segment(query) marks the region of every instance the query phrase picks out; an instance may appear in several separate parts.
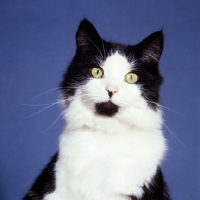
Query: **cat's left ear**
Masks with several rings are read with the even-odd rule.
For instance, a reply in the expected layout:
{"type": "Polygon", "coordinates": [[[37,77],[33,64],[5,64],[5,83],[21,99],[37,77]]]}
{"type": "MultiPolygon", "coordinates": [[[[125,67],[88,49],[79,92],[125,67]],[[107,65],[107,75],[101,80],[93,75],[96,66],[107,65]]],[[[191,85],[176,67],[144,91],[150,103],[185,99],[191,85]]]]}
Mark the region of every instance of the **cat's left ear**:
{"type": "Polygon", "coordinates": [[[79,53],[84,54],[90,51],[91,52],[99,51],[101,50],[102,42],[101,38],[96,30],[92,24],[86,19],[82,20],[79,26],[78,30],[76,34],[76,38],[77,50],[79,53]]]}
{"type": "Polygon", "coordinates": [[[162,53],[163,48],[164,38],[162,31],[158,31],[158,32],[153,33],[150,35],[137,45],[135,47],[135,51],[137,56],[141,61],[145,63],[154,62],[158,62],[162,53]]]}

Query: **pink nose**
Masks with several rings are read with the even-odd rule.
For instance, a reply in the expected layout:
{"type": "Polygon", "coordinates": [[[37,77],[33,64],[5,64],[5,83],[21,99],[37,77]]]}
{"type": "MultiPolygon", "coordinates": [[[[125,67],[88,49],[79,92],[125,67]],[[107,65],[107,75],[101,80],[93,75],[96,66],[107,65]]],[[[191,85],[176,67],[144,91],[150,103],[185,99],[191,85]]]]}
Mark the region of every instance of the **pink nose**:
{"type": "Polygon", "coordinates": [[[110,98],[116,93],[118,92],[118,91],[117,87],[111,86],[107,86],[106,88],[106,92],[107,91],[110,98]]]}

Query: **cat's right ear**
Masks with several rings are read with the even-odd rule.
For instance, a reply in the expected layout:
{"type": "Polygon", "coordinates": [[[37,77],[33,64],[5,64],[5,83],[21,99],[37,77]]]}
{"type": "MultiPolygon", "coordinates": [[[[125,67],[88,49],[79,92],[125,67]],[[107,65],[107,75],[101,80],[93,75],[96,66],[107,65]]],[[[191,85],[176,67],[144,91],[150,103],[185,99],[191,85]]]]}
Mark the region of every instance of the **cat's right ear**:
{"type": "Polygon", "coordinates": [[[83,20],[82,20],[79,26],[78,30],[76,34],[76,38],[77,50],[78,52],[84,55],[86,53],[90,51],[91,52],[99,51],[101,48],[102,42],[101,38],[96,30],[92,24],[86,19],[85,19],[83,20]]]}
{"type": "Polygon", "coordinates": [[[135,52],[137,52],[137,56],[141,61],[145,63],[154,62],[158,62],[162,53],[163,47],[164,37],[162,31],[158,31],[153,33],[143,40],[142,42],[135,46],[135,52]]]}

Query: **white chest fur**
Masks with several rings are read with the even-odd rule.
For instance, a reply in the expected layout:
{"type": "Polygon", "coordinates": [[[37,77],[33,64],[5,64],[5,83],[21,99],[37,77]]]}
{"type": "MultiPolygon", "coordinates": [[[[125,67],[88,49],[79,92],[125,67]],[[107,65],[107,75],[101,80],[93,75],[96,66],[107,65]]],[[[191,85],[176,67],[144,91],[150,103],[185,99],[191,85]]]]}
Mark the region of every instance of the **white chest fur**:
{"type": "Polygon", "coordinates": [[[124,133],[112,134],[107,134],[97,131],[92,131],[86,128],[74,132],[69,130],[63,132],[61,136],[59,160],[56,165],[56,188],[55,192],[47,196],[44,200],[49,200],[53,199],[60,200],[66,200],[70,199],[77,200],[81,198],[83,200],[91,200],[96,199],[100,200],[117,199],[121,200],[129,199],[123,195],[133,195],[140,197],[142,194],[142,186],[148,183],[156,171],[157,165],[159,165],[165,151],[165,143],[161,131],[156,131],[150,132],[135,130],[130,130],[124,133]]]}

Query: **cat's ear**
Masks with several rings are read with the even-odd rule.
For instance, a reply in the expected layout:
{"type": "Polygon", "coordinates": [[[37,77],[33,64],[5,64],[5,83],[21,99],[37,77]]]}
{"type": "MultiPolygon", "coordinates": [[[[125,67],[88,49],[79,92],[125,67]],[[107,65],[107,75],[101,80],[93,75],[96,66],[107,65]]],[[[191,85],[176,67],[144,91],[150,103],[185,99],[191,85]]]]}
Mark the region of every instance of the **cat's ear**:
{"type": "Polygon", "coordinates": [[[96,30],[92,24],[86,19],[85,19],[83,20],[82,20],[79,26],[78,30],[76,34],[76,37],[77,51],[83,54],[89,51],[91,52],[98,51],[100,50],[101,42],[101,38],[96,30]]]}
{"type": "Polygon", "coordinates": [[[164,37],[162,31],[158,31],[158,32],[153,33],[150,35],[137,45],[135,47],[136,53],[137,51],[137,56],[141,61],[145,63],[154,62],[158,62],[162,53],[163,47],[164,37]]]}

